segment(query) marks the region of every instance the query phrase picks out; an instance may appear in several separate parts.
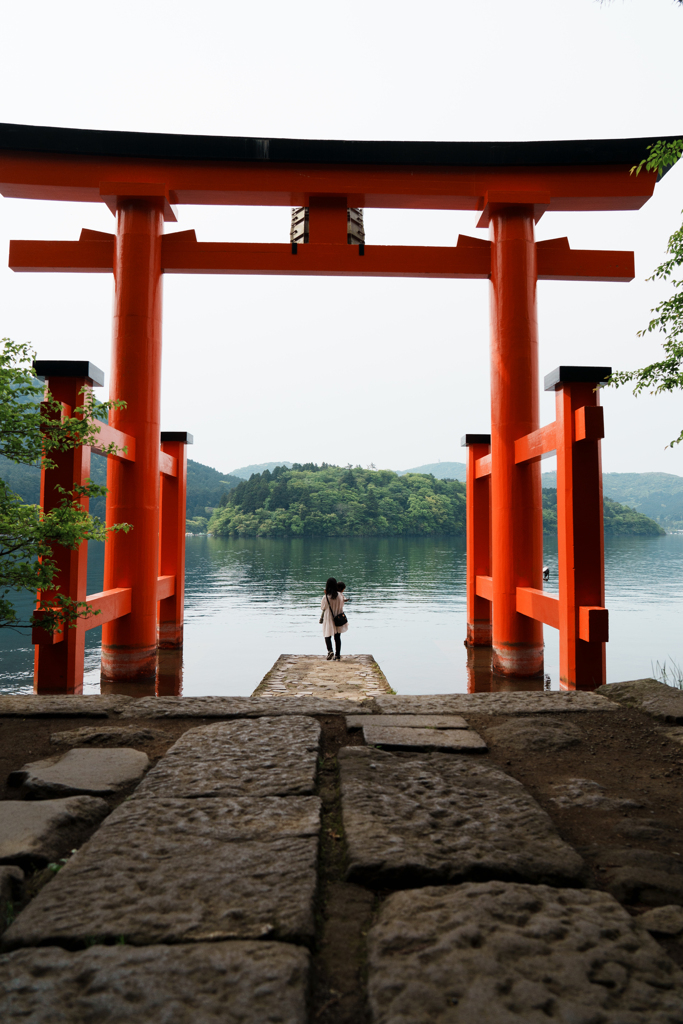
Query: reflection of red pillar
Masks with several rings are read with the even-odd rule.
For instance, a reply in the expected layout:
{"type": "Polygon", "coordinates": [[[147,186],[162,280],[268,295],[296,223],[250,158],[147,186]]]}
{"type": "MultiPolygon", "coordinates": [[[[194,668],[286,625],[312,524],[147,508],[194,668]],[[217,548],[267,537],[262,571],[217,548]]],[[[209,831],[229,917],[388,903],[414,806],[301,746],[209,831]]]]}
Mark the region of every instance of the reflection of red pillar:
{"type": "Polygon", "coordinates": [[[510,676],[532,676],[543,671],[543,639],[542,624],[516,612],[516,587],[521,586],[542,588],[542,525],[540,464],[515,465],[514,441],[539,427],[538,345],[536,305],[536,257],[533,205],[502,205],[491,210],[492,261],[491,266],[491,507],[493,603],[492,614],[493,671],[510,676]]]}
{"type": "Polygon", "coordinates": [[[128,522],[134,528],[127,534],[112,534],[106,546],[104,588],[132,587],[132,613],[103,626],[102,676],[104,680],[150,680],[156,676],[160,410],[162,286],[161,281],[161,250],[163,199],[119,196],[117,203],[117,235],[114,267],[115,297],[110,398],[125,400],[127,408],[111,412],[111,424],[136,438],[136,461],[109,460],[108,481],[107,523],[128,522]]]}
{"type": "Polygon", "coordinates": [[[491,602],[476,594],[476,576],[490,577],[490,473],[477,477],[477,460],[487,457],[490,452],[490,435],[480,435],[466,434],[462,440],[462,446],[467,448],[466,506],[467,560],[467,647],[491,646],[491,602]]]}
{"type": "Polygon", "coordinates": [[[180,648],[183,643],[185,560],[185,536],[187,473],[187,445],[192,443],[192,435],[186,433],[161,432],[161,450],[177,460],[177,475],[172,477],[161,474],[161,519],[159,576],[175,576],[175,593],[159,602],[158,643],[161,649],[180,648]]]}
{"type": "MultiPolygon", "coordinates": [[[[64,630],[62,640],[57,643],[49,642],[45,633],[45,642],[36,644],[34,659],[34,688],[36,693],[82,693],[84,662],[84,629],[81,624],[64,630]]],[[[49,458],[57,464],[55,469],[41,470],[41,505],[47,513],[59,505],[62,495],[55,490],[58,485],[70,492],[75,484],[84,484],[90,475],[91,448],[81,446],[64,452],[51,452],[49,458]]],[[[75,407],[82,405],[85,397],[81,392],[82,387],[102,386],[103,380],[98,369],[89,363],[51,363],[46,361],[37,363],[37,370],[40,374],[43,367],[50,368],[45,374],[52,397],[68,406],[70,416],[75,407]],[[85,368],[85,376],[64,376],[80,366],[85,368]]],[[[85,601],[87,590],[87,540],[74,550],[54,544],[53,551],[58,569],[55,592],[80,602],[85,601]]],[[[87,512],[90,499],[81,498],[80,504],[87,512]]],[[[50,603],[50,592],[40,595],[46,605],[50,603]]]]}
{"type": "Polygon", "coordinates": [[[608,638],[608,616],[605,608],[603,506],[600,439],[604,436],[602,409],[600,405],[598,383],[610,372],[608,368],[582,367],[561,367],[546,378],[546,390],[556,390],[558,572],[560,616],[560,684],[562,688],[592,690],[606,682],[605,642],[608,638]]]}

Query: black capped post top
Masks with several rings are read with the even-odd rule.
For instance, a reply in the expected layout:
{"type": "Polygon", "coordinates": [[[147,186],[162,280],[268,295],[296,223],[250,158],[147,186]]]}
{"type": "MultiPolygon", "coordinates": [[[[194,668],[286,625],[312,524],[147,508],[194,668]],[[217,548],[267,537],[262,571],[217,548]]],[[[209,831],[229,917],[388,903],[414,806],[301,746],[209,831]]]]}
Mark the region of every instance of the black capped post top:
{"type": "Polygon", "coordinates": [[[580,366],[559,366],[544,377],[544,391],[555,391],[561,383],[593,383],[597,385],[604,385],[612,372],[612,367],[580,366]]]}
{"type": "Polygon", "coordinates": [[[42,380],[53,378],[82,378],[90,387],[100,387],[104,386],[105,375],[103,371],[90,361],[82,360],[35,360],[34,365],[34,370],[37,377],[42,380]]]}
{"type": "Polygon", "coordinates": [[[180,442],[189,445],[193,445],[193,435],[187,432],[161,431],[160,438],[161,443],[168,442],[180,442]]]}
{"type": "Polygon", "coordinates": [[[482,444],[487,445],[491,444],[491,434],[465,434],[461,440],[461,447],[468,447],[472,445],[482,444]]]}

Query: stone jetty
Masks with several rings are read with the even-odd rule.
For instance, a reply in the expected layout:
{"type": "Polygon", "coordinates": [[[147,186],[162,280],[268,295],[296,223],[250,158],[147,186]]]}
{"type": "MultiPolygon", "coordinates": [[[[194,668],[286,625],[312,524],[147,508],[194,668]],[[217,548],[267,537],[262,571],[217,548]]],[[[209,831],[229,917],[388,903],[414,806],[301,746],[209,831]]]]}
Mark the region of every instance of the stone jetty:
{"type": "Polygon", "coordinates": [[[683,749],[683,697],[645,680],[588,693],[523,692],[396,696],[370,655],[329,662],[321,657],[282,655],[250,698],[0,697],[0,754],[4,788],[0,809],[0,1018],[4,1024],[367,1024],[543,1024],[549,1020],[590,1024],[683,1024],[683,749]]]}

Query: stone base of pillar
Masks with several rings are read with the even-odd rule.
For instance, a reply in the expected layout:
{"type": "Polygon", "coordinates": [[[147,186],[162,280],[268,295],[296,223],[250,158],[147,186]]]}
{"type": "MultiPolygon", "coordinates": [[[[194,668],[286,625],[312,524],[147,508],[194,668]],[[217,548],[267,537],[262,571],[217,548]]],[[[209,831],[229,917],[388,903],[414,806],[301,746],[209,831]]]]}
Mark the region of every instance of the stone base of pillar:
{"type": "Polygon", "coordinates": [[[543,675],[544,665],[544,645],[520,643],[514,644],[502,644],[498,643],[493,645],[493,655],[492,664],[493,672],[499,675],[520,678],[531,678],[543,675]]]}
{"type": "Polygon", "coordinates": [[[117,646],[103,645],[101,663],[101,676],[102,682],[129,682],[136,683],[156,680],[157,670],[157,646],[117,646]]]}
{"type": "Polygon", "coordinates": [[[157,632],[158,640],[158,646],[160,650],[172,650],[182,648],[183,644],[183,634],[184,628],[182,623],[178,624],[175,622],[159,622],[157,632]]]}
{"type": "Polygon", "coordinates": [[[477,620],[467,624],[467,634],[466,645],[469,647],[490,647],[492,643],[492,625],[490,621],[486,620],[477,620]]]}

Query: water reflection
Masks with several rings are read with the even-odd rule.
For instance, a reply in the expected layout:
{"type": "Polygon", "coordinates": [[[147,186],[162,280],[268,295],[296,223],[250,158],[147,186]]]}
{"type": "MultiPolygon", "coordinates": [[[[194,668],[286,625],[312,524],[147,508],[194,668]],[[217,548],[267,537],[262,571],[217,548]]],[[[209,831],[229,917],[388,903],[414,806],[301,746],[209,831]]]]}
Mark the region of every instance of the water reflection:
{"type": "MultiPolygon", "coordinates": [[[[342,653],[373,653],[393,687],[398,693],[482,692],[521,686],[525,689],[558,688],[559,651],[556,631],[546,627],[545,682],[538,679],[513,684],[492,674],[487,651],[469,651],[462,645],[466,634],[464,539],[456,538],[232,539],[188,537],[187,556],[185,645],[182,657],[175,652],[164,652],[153,692],[167,694],[250,694],[281,653],[323,654],[324,646],[318,621],[324,579],[332,573],[348,583],[350,629],[344,637],[342,653]]],[[[683,664],[683,635],[679,626],[683,609],[683,535],[655,538],[620,538],[606,542],[606,581],[611,633],[608,649],[608,678],[613,681],[650,675],[652,662],[669,657],[683,664]]],[[[32,648],[29,635],[4,630],[0,632],[1,691],[28,692],[32,689],[32,648]]],[[[99,692],[99,650],[102,632],[100,627],[87,633],[85,692],[99,692]]],[[[91,545],[88,592],[102,589],[102,545],[91,545]]],[[[546,588],[553,592],[557,585],[557,555],[551,548],[544,557],[552,572],[546,588]]]]}

